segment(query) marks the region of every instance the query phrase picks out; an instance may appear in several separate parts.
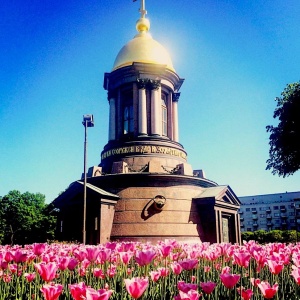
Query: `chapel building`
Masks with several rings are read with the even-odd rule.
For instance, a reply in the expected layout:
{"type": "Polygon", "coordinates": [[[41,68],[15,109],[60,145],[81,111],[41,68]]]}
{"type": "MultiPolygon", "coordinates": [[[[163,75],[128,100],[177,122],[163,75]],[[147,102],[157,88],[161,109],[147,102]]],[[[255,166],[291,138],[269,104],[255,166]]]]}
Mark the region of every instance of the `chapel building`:
{"type": "MultiPolygon", "coordinates": [[[[194,170],[187,160],[187,153],[179,141],[178,101],[188,101],[179,93],[184,80],[176,72],[169,54],[163,46],[150,36],[150,23],[146,16],[145,3],[141,0],[140,17],[136,23],[137,34],[117,54],[111,72],[105,73],[103,86],[106,91],[109,108],[109,124],[108,141],[102,151],[99,165],[90,168],[87,175],[86,230],[86,240],[88,244],[104,243],[110,241],[154,241],[172,239],[189,242],[201,241],[206,242],[226,242],[241,243],[240,224],[238,210],[240,206],[239,200],[230,187],[225,185],[220,185],[206,178],[202,170],[194,170]]],[[[83,191],[84,183],[82,179],[72,183],[67,190],[53,201],[54,206],[59,209],[57,233],[58,239],[68,241],[82,241],[83,215],[83,191]]]]}

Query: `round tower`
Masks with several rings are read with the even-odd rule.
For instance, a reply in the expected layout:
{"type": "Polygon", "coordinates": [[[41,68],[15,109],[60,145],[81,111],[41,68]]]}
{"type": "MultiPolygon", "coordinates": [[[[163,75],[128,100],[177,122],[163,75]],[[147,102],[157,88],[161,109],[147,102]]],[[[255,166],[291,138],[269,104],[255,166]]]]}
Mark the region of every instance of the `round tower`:
{"type": "Polygon", "coordinates": [[[104,173],[114,173],[117,166],[124,162],[129,171],[148,170],[155,164],[160,166],[156,168],[154,172],[172,172],[179,164],[186,163],[187,153],[179,142],[178,121],[178,110],[179,90],[184,80],[177,75],[170,56],[164,47],[152,38],[149,32],[150,22],[145,16],[146,12],[144,8],[140,8],[141,17],[136,23],[137,34],[119,52],[115,60],[111,73],[106,73],[104,79],[104,87],[108,92],[109,110],[109,127],[108,142],[101,154],[101,166],[104,173]]]}

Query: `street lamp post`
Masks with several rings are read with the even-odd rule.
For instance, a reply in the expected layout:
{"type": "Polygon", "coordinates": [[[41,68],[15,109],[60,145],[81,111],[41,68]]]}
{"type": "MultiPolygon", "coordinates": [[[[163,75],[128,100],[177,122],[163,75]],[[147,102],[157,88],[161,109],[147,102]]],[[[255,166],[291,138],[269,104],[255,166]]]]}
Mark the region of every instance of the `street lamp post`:
{"type": "Polygon", "coordinates": [[[84,194],[83,221],[83,244],[86,244],[86,195],[87,173],[86,175],[87,159],[87,127],[94,127],[94,120],[93,115],[83,115],[83,120],[82,124],[83,124],[85,129],[84,142],[84,194]]]}

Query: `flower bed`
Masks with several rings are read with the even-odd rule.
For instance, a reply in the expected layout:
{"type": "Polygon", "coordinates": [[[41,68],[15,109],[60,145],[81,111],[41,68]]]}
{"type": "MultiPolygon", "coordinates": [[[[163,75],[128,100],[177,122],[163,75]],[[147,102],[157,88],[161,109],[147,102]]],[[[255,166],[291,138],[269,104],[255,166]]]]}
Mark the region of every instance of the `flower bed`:
{"type": "Polygon", "coordinates": [[[182,244],[170,239],[155,245],[144,243],[122,242],[96,246],[72,244],[35,244],[23,246],[0,246],[0,299],[45,299],[49,300],[62,299],[88,300],[103,299],[173,299],[177,300],[186,299],[213,299],[217,300],[228,299],[300,299],[298,289],[300,282],[300,244],[290,244],[274,243],[263,245],[250,241],[242,245],[201,243],[195,244],[182,244]]]}

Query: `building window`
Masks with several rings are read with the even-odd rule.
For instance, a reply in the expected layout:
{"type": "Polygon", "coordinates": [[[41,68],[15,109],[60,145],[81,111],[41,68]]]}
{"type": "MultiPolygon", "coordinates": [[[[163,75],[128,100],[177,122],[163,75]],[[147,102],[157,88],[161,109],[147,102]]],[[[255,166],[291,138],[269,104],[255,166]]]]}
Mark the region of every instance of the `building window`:
{"type": "Polygon", "coordinates": [[[249,212],[250,210],[250,208],[246,208],[246,212],[249,212]]]}
{"type": "Polygon", "coordinates": [[[274,217],[279,217],[281,215],[278,213],[274,213],[274,217]]]}
{"type": "Polygon", "coordinates": [[[252,231],[252,228],[247,228],[247,231],[252,231]]]}
{"type": "Polygon", "coordinates": [[[162,95],[161,103],[162,107],[162,134],[163,136],[167,136],[167,110],[166,99],[165,95],[162,95]]]}
{"type": "Polygon", "coordinates": [[[252,225],[253,223],[253,221],[248,221],[247,223],[248,225],[252,225]]]}
{"type": "Polygon", "coordinates": [[[265,225],[268,223],[264,220],[259,222],[261,223],[259,224],[265,225]]]}
{"type": "Polygon", "coordinates": [[[260,214],[260,218],[265,218],[267,216],[264,214],[260,214]]]}
{"type": "Polygon", "coordinates": [[[260,207],[259,210],[261,211],[265,211],[271,209],[268,207],[260,207]]]}
{"type": "Polygon", "coordinates": [[[289,212],[289,216],[295,216],[295,213],[293,212],[289,212]]]}
{"type": "Polygon", "coordinates": [[[133,105],[128,105],[124,107],[123,120],[124,134],[132,133],[133,131],[133,105]]]}
{"type": "Polygon", "coordinates": [[[278,210],[280,208],[278,206],[274,206],[273,208],[274,210],[278,210]]]}

